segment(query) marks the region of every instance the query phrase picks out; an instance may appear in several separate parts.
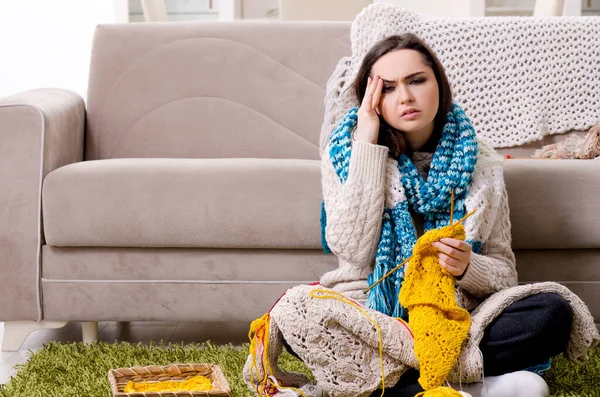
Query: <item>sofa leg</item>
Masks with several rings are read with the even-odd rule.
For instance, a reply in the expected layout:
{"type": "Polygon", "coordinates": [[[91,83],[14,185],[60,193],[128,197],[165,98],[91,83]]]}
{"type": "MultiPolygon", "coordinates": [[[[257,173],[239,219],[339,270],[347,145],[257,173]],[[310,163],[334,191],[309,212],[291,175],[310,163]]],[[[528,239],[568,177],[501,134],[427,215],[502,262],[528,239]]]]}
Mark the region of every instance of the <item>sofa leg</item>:
{"type": "Polygon", "coordinates": [[[98,340],[98,322],[81,322],[82,327],[82,331],[83,343],[85,344],[89,344],[98,340]]]}
{"type": "Polygon", "coordinates": [[[2,344],[2,351],[18,351],[21,346],[31,332],[43,329],[52,329],[64,327],[67,323],[66,321],[46,321],[44,320],[39,322],[33,321],[8,321],[4,322],[4,334],[2,344]]]}

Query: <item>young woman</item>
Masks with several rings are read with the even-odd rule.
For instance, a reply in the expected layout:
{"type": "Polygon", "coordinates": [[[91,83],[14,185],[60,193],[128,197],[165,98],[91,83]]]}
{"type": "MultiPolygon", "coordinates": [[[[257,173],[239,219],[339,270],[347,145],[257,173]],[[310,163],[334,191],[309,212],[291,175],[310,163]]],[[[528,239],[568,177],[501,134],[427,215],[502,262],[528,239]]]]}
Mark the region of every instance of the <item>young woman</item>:
{"type": "MultiPolygon", "coordinates": [[[[415,239],[427,230],[448,224],[451,190],[455,190],[457,218],[478,207],[478,213],[466,221],[467,241],[447,238],[433,244],[439,252],[439,265],[456,278],[458,304],[471,311],[483,300],[499,290],[517,285],[515,260],[511,247],[509,214],[501,160],[482,142],[477,140],[472,127],[458,105],[453,103],[450,85],[441,64],[428,46],[413,34],[387,37],[375,45],[365,56],[353,87],[360,106],[356,113],[357,123],[351,134],[352,140],[346,179],[342,185],[336,165],[336,136],[332,138],[323,166],[323,191],[327,221],[325,238],[330,249],[340,259],[340,268],[322,276],[322,284],[388,315],[407,318],[406,309],[401,307],[397,298],[403,282],[401,270],[379,291],[371,291],[367,299],[363,291],[380,277],[411,254],[415,239]],[[385,222],[395,242],[384,247],[381,237],[385,222]],[[412,220],[405,219],[404,208],[412,220]]],[[[572,311],[570,305],[558,294],[545,293],[531,296],[511,304],[487,328],[480,347],[484,360],[484,372],[487,378],[489,396],[543,396],[548,394],[547,387],[541,377],[531,372],[516,372],[543,363],[566,348],[571,332],[572,311]],[[518,395],[512,390],[515,386],[522,390],[518,395]]],[[[393,396],[413,396],[421,391],[416,370],[409,370],[393,388],[393,396]]]]}
{"type": "MultiPolygon", "coordinates": [[[[377,389],[384,379],[385,396],[414,396],[423,391],[424,365],[415,358],[417,338],[397,317],[411,322],[411,311],[401,304],[403,292],[414,290],[410,272],[418,261],[410,262],[379,283],[381,277],[413,254],[413,247],[427,231],[439,229],[477,209],[463,224],[466,238],[441,238],[430,243],[428,263],[450,283],[448,296],[457,298],[455,304],[470,312],[466,337],[453,344],[460,355],[441,376],[474,381],[459,387],[475,396],[504,397],[540,397],[550,395],[544,379],[531,370],[547,369],[550,358],[566,350],[568,357],[582,363],[600,338],[592,317],[580,298],[556,282],[518,286],[511,240],[508,200],[503,177],[503,162],[493,149],[477,138],[473,126],[459,105],[453,102],[450,85],[440,62],[428,46],[413,34],[387,37],[373,46],[364,57],[353,86],[357,107],[350,109],[336,127],[332,125],[322,157],[323,212],[321,217],[324,246],[339,258],[339,267],[323,275],[319,285],[299,286],[288,290],[266,315],[251,325],[253,346],[243,374],[249,386],[259,394],[302,396],[379,396],[383,390],[377,389]],[[308,379],[276,368],[281,345],[308,364],[318,382],[316,389],[308,379]]],[[[447,342],[451,331],[432,335],[447,342]]],[[[435,286],[420,295],[434,295],[435,286]]],[[[428,390],[441,387],[437,381],[428,390]]]]}

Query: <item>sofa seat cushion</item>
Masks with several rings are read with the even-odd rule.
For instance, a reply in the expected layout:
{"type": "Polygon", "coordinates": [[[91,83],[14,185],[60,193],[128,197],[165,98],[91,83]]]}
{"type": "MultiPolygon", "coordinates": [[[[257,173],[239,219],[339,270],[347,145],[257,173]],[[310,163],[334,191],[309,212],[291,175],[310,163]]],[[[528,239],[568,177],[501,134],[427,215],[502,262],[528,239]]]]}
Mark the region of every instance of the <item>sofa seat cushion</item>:
{"type": "Polygon", "coordinates": [[[600,224],[598,215],[600,211],[600,160],[563,160],[541,159],[510,159],[505,162],[504,176],[508,194],[510,211],[513,249],[600,249],[600,224]]]}
{"type": "Polygon", "coordinates": [[[321,198],[319,161],[286,159],[115,159],[80,162],[62,167],[50,173],[44,181],[42,194],[44,231],[46,242],[50,246],[91,247],[185,247],[226,248],[312,249],[321,248],[319,219],[321,198]]]}

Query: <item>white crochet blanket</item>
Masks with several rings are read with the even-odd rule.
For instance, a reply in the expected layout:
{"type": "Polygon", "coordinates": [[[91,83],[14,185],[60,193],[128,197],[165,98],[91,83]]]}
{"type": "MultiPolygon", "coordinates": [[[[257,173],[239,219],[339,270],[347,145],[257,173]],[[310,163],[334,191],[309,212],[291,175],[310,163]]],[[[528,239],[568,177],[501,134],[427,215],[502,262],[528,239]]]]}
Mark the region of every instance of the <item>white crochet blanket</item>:
{"type": "Polygon", "coordinates": [[[600,24],[600,17],[551,17],[547,18],[515,17],[456,18],[442,17],[431,17],[411,12],[390,4],[374,3],[362,11],[353,22],[351,30],[351,55],[340,60],[328,83],[325,102],[326,112],[321,137],[321,154],[332,130],[350,107],[358,105],[352,97],[352,90],[348,89],[354,80],[362,59],[370,47],[384,37],[405,32],[413,32],[425,40],[437,55],[445,69],[453,89],[454,98],[465,110],[476,129],[479,137],[495,148],[515,146],[536,140],[546,135],[562,133],[571,130],[586,130],[600,122],[600,24]]]}

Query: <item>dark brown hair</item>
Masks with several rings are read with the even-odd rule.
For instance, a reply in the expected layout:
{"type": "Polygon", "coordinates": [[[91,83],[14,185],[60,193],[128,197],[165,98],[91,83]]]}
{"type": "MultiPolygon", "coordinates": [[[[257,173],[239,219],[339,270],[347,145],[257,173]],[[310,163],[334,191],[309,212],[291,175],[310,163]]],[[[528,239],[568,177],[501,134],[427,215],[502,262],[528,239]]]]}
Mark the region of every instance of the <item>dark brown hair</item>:
{"type": "MultiPolygon", "coordinates": [[[[367,80],[376,61],[390,52],[403,49],[415,50],[421,54],[425,65],[429,66],[433,71],[439,87],[439,108],[434,120],[434,130],[431,138],[422,149],[431,151],[435,150],[445,123],[447,113],[451,110],[452,102],[451,88],[443,67],[434,53],[425,42],[413,33],[407,33],[400,35],[394,35],[383,39],[377,43],[368,51],[363,60],[356,78],[353,84],[353,89],[358,102],[361,103],[367,89],[367,80]]],[[[390,156],[397,158],[405,152],[411,152],[400,132],[387,124],[380,114],[380,129],[378,141],[379,145],[387,146],[390,150],[390,156]]]]}

